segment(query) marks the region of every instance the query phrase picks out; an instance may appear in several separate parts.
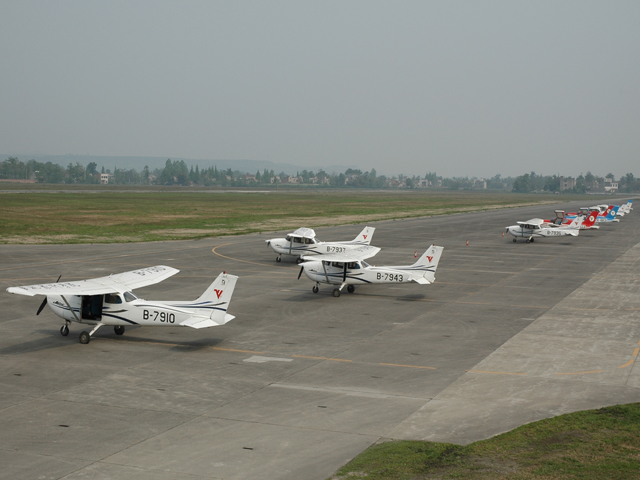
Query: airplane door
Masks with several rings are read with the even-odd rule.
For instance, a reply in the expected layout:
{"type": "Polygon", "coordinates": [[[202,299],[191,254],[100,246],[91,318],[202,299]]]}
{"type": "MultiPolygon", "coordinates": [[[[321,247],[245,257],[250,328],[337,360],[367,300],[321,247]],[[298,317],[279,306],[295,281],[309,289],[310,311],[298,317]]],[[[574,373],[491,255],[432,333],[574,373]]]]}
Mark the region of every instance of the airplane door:
{"type": "Polygon", "coordinates": [[[103,295],[96,295],[92,296],[82,296],[81,318],[88,320],[101,320],[101,316],[103,303],[103,295]]]}

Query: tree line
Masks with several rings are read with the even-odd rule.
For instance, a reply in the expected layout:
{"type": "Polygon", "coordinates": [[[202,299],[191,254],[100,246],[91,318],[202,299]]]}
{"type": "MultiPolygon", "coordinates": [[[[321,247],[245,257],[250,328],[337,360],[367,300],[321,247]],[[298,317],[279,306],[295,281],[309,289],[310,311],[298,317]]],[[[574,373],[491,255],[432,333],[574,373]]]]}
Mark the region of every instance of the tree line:
{"type": "MultiPolygon", "coordinates": [[[[500,190],[521,193],[552,192],[584,193],[603,191],[605,183],[614,181],[614,175],[610,173],[601,178],[588,172],[575,178],[570,188],[562,188],[563,177],[556,175],[544,176],[532,172],[516,177],[503,177],[499,174],[487,179],[480,179],[473,177],[442,177],[429,170],[423,177],[402,175],[392,176],[378,175],[375,169],[365,171],[349,168],[344,173],[330,174],[321,169],[317,172],[305,170],[292,175],[267,169],[251,174],[229,168],[220,170],[216,166],[200,169],[198,165],[189,167],[184,160],[167,160],[162,168],[151,169],[146,165],[140,173],[134,169],[118,168],[111,170],[102,166],[99,172],[97,162],[91,162],[86,165],[69,163],[66,168],[56,163],[31,160],[24,162],[15,157],[10,157],[0,163],[0,179],[34,181],[38,183],[101,184],[101,174],[108,174],[108,183],[120,185],[189,185],[243,187],[257,186],[302,185],[312,185],[320,187],[379,188],[440,188],[452,190],[500,190]]],[[[618,180],[619,192],[640,192],[640,180],[631,173],[627,173],[618,180]]]]}

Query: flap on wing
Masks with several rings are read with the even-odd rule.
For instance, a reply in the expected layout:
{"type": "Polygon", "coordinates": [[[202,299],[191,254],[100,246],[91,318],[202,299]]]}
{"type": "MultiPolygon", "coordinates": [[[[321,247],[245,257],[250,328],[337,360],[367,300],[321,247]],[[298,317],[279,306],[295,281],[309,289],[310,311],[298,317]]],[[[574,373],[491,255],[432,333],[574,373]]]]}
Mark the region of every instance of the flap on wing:
{"type": "Polygon", "coordinates": [[[179,272],[179,270],[161,265],[93,279],[77,281],[54,283],[16,287],[11,287],[6,290],[10,293],[32,296],[37,295],[96,295],[112,293],[121,293],[157,283],[179,272]]]}
{"type": "Polygon", "coordinates": [[[413,277],[412,276],[411,281],[419,284],[426,285],[430,284],[431,283],[424,278],[422,277],[413,277]]]}
{"type": "Polygon", "coordinates": [[[381,249],[378,247],[374,247],[366,245],[354,249],[350,249],[344,253],[321,254],[306,256],[302,256],[301,258],[306,261],[317,261],[338,262],[347,263],[366,259],[375,256],[381,249]]]}

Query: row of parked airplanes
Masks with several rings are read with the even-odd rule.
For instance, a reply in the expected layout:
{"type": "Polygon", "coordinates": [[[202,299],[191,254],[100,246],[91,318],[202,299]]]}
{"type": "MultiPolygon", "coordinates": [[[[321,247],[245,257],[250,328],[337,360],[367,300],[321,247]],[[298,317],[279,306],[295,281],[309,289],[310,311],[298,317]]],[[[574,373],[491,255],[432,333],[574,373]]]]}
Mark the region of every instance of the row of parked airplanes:
{"type": "MultiPolygon", "coordinates": [[[[79,281],[51,283],[7,288],[8,292],[27,296],[44,295],[44,299],[37,311],[38,316],[46,305],[65,322],[60,329],[61,335],[68,336],[71,322],[92,326],[93,330],[80,332],[80,343],[89,344],[92,335],[102,326],[113,326],[116,335],[123,335],[126,326],[184,326],[197,329],[223,325],[236,318],[227,312],[238,277],[222,272],[196,301],[148,301],[137,297],[132,290],[158,283],[178,273],[178,269],[161,265],[104,277],[79,281]]],[[[304,272],[314,283],[312,292],[317,293],[321,284],[334,285],[333,296],[339,297],[345,286],[349,293],[353,293],[356,285],[414,283],[425,285],[433,283],[443,248],[432,244],[413,265],[373,267],[365,261],[378,253],[381,249],[370,245],[375,228],[367,227],[352,241],[322,242],[317,239],[313,229],[300,228],[285,237],[265,240],[277,255],[276,261],[280,262],[283,255],[295,256],[301,265],[298,280],[304,272]]],[[[615,221],[632,210],[631,200],[622,206],[598,206],[567,214],[557,210],[555,220],[534,219],[506,228],[515,237],[525,237],[529,243],[538,237],[578,235],[580,229],[599,228],[597,223],[615,221]]]]}
{"type": "Polygon", "coordinates": [[[525,238],[527,243],[534,242],[536,238],[548,237],[573,236],[578,236],[581,230],[600,228],[599,223],[619,222],[621,218],[632,210],[632,200],[629,200],[625,205],[610,205],[604,204],[591,207],[583,207],[578,212],[566,213],[560,209],[555,211],[556,217],[552,220],[547,220],[536,218],[507,227],[505,231],[513,236],[513,242],[516,242],[518,237],[525,238]]]}

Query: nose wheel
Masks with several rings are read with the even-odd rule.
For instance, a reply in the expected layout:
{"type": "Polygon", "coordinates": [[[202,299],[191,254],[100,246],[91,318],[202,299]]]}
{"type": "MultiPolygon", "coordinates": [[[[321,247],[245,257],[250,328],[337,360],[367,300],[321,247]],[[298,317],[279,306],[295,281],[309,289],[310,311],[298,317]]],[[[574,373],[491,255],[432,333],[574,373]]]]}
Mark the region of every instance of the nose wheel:
{"type": "Polygon", "coordinates": [[[125,327],[123,326],[114,326],[114,331],[116,335],[123,335],[125,331],[125,327]]]}
{"type": "Polygon", "coordinates": [[[281,262],[281,256],[277,256],[279,257],[276,257],[276,262],[279,262],[277,263],[281,262]]]}
{"type": "Polygon", "coordinates": [[[318,285],[314,285],[312,288],[313,293],[317,293],[316,294],[319,292],[319,288],[318,285]]]}
{"type": "Polygon", "coordinates": [[[61,335],[67,337],[69,333],[69,329],[67,325],[65,323],[60,329],[60,333],[61,335]]]}
{"type": "Polygon", "coordinates": [[[516,243],[516,239],[514,236],[513,241],[515,243],[516,243]]]}
{"type": "Polygon", "coordinates": [[[355,289],[355,286],[353,285],[348,285],[347,288],[348,293],[354,293],[355,289]]]}

